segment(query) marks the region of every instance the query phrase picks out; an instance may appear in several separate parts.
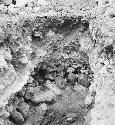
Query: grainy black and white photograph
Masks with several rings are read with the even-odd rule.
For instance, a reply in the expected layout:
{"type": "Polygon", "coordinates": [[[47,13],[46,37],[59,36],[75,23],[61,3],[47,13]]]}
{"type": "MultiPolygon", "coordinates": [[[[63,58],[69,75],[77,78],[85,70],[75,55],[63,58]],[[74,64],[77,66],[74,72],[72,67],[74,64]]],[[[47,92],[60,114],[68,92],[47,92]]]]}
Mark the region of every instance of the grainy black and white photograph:
{"type": "Polygon", "coordinates": [[[115,125],[115,0],[0,0],[0,125],[115,125]]]}

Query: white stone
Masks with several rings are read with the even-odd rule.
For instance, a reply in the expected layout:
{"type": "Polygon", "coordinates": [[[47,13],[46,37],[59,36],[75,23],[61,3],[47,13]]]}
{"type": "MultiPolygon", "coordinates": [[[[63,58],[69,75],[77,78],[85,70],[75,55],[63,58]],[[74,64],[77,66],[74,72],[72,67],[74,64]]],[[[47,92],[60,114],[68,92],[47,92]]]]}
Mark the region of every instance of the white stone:
{"type": "Polygon", "coordinates": [[[43,101],[50,101],[57,96],[50,90],[48,90],[39,94],[35,94],[34,97],[34,101],[38,102],[43,101]]]}
{"type": "Polygon", "coordinates": [[[42,49],[38,49],[37,52],[38,56],[42,56],[41,57],[46,55],[48,53],[46,51],[42,49]]]}
{"type": "Polygon", "coordinates": [[[87,105],[91,104],[91,103],[93,99],[94,98],[90,95],[88,95],[85,100],[85,104],[87,105]]]}
{"type": "Polygon", "coordinates": [[[5,60],[3,55],[0,55],[0,66],[1,70],[3,68],[8,68],[7,62],[5,60]]]}
{"type": "Polygon", "coordinates": [[[11,60],[12,58],[12,56],[9,50],[5,50],[4,53],[4,58],[8,60],[11,60]]]}
{"type": "Polygon", "coordinates": [[[108,73],[105,66],[104,67],[103,66],[99,72],[100,74],[104,76],[105,74],[105,77],[108,73]]]}
{"type": "Polygon", "coordinates": [[[47,105],[44,103],[43,102],[40,106],[41,109],[45,111],[47,110],[47,105]]]}
{"type": "Polygon", "coordinates": [[[27,56],[26,56],[22,58],[21,59],[20,61],[25,64],[28,63],[29,60],[27,56]]]}
{"type": "Polygon", "coordinates": [[[71,118],[67,118],[67,121],[71,121],[73,119],[71,118]]]}
{"type": "Polygon", "coordinates": [[[51,37],[55,35],[55,31],[54,33],[52,30],[48,30],[50,31],[46,34],[48,37],[51,37]]]}
{"type": "Polygon", "coordinates": [[[27,12],[23,11],[21,11],[18,13],[22,16],[27,16],[27,12]]]}
{"type": "Polygon", "coordinates": [[[67,72],[69,72],[70,73],[75,71],[76,70],[72,67],[68,67],[67,72]]]}

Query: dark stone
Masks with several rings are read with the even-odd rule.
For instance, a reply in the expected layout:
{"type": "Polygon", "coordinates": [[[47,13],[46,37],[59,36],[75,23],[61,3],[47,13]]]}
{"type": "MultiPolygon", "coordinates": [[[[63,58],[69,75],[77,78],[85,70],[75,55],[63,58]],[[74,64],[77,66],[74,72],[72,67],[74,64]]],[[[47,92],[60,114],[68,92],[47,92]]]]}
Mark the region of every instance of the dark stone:
{"type": "Polygon", "coordinates": [[[12,4],[16,5],[16,0],[12,0],[12,4]]]}
{"type": "Polygon", "coordinates": [[[69,84],[73,84],[71,85],[75,84],[76,80],[77,82],[77,78],[75,74],[73,73],[69,73],[67,77],[67,82],[68,80],[69,84]]]}
{"type": "Polygon", "coordinates": [[[25,99],[31,99],[33,95],[29,90],[27,90],[24,96],[25,99]]]}
{"type": "Polygon", "coordinates": [[[88,80],[88,75],[86,74],[79,74],[78,79],[78,83],[86,87],[87,89],[91,84],[88,80]]]}
{"type": "Polygon", "coordinates": [[[47,73],[47,70],[43,69],[39,69],[35,68],[34,72],[36,73],[33,75],[32,76],[34,79],[35,80],[39,83],[40,83],[40,84],[44,82],[45,77],[47,73]]]}
{"type": "Polygon", "coordinates": [[[10,114],[9,120],[12,121],[17,124],[20,124],[24,122],[24,119],[21,113],[17,112],[16,109],[13,109],[13,110],[10,114]]]}

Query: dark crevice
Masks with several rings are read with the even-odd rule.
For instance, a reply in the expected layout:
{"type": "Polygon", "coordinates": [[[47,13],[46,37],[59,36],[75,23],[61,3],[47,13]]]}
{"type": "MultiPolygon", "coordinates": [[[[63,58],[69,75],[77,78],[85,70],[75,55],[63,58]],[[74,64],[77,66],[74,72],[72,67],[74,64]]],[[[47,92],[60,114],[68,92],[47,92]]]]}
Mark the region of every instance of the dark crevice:
{"type": "Polygon", "coordinates": [[[75,69],[74,73],[77,74],[81,73],[81,71],[80,71],[82,67],[79,67],[75,69]]]}
{"type": "Polygon", "coordinates": [[[112,58],[113,56],[113,45],[108,45],[110,46],[105,47],[105,51],[108,56],[110,54],[112,58]]]}
{"type": "Polygon", "coordinates": [[[10,120],[13,124],[14,122],[14,125],[23,125],[23,121],[22,123],[19,119],[19,121],[10,115],[9,118],[9,122],[10,120]]]}
{"type": "Polygon", "coordinates": [[[16,5],[16,0],[12,0],[12,4],[16,5]]]}
{"type": "Polygon", "coordinates": [[[35,68],[34,73],[35,71],[35,74],[31,76],[39,83],[43,83],[45,79],[46,73],[47,75],[47,70],[43,69],[39,69],[35,68]]]}

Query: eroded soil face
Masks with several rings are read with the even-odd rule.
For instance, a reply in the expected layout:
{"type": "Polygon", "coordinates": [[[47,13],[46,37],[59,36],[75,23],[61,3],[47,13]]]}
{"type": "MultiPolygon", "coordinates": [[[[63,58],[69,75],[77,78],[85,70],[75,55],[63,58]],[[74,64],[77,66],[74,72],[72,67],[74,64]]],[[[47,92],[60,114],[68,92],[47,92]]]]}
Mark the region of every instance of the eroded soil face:
{"type": "Polygon", "coordinates": [[[44,16],[46,17],[38,17],[34,20],[26,20],[23,25],[23,30],[21,38],[19,36],[15,37],[11,34],[5,42],[7,44],[11,51],[13,58],[10,62],[14,68],[18,72],[22,72],[27,65],[28,61],[30,61],[36,65],[31,72],[30,77],[26,85],[18,92],[11,96],[7,105],[6,106],[6,111],[9,112],[9,117],[2,117],[5,121],[5,125],[78,125],[87,125],[87,117],[86,119],[87,114],[93,106],[93,102],[87,106],[84,102],[86,97],[88,93],[88,90],[93,80],[93,73],[90,68],[88,54],[91,48],[86,49],[81,47],[81,42],[83,42],[82,38],[86,37],[92,46],[91,41],[91,37],[89,31],[89,25],[88,20],[83,20],[81,16],[76,18],[72,17],[50,17],[44,16]],[[30,39],[29,44],[27,38],[28,34],[30,39]],[[44,55],[45,52],[45,56],[40,57],[40,53],[44,55]],[[27,49],[28,45],[32,49],[27,49]]]}

